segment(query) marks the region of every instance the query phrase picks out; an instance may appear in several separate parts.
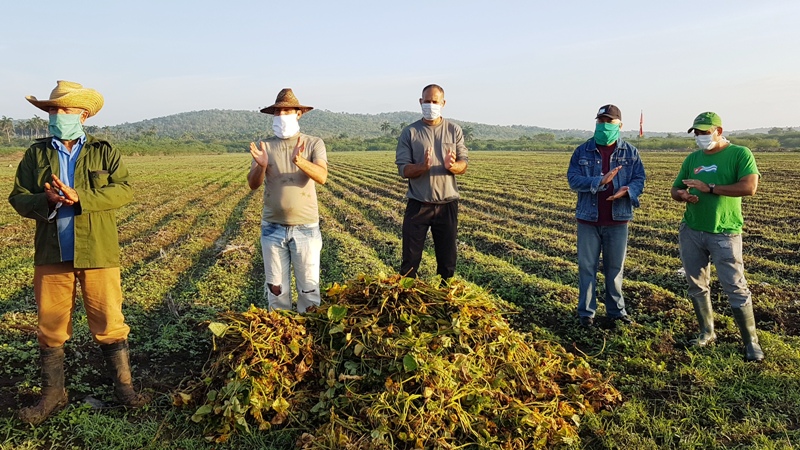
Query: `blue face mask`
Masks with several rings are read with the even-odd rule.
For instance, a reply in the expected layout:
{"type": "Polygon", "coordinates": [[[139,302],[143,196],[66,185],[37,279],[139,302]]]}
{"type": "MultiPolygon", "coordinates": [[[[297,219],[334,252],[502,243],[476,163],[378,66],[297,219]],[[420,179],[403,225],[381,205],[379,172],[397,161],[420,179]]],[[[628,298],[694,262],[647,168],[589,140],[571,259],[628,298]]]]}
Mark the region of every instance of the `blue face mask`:
{"type": "Polygon", "coordinates": [[[81,114],[50,114],[49,119],[49,132],[58,139],[66,141],[77,139],[85,134],[80,120],[81,114]]]}
{"type": "Polygon", "coordinates": [[[595,129],[594,138],[597,145],[607,146],[615,142],[619,139],[620,131],[620,127],[618,124],[598,122],[595,129]]]}

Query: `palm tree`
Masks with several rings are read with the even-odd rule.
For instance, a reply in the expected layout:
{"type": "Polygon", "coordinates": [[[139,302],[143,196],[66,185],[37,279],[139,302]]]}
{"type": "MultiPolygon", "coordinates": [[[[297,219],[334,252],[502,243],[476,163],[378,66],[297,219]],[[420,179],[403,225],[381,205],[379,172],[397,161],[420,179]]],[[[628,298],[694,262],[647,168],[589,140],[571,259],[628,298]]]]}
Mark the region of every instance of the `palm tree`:
{"type": "Polygon", "coordinates": [[[49,121],[45,120],[36,115],[29,121],[29,126],[30,126],[34,135],[33,137],[38,138],[41,132],[42,137],[47,137],[49,130],[49,121]]]}
{"type": "Polygon", "coordinates": [[[469,125],[465,125],[462,129],[463,136],[465,141],[467,142],[472,140],[473,139],[474,129],[473,127],[469,125]]]}
{"type": "Polygon", "coordinates": [[[381,124],[380,128],[382,132],[386,133],[390,131],[392,127],[391,128],[391,124],[387,121],[385,121],[381,124]]]}
{"type": "Polygon", "coordinates": [[[10,145],[12,133],[14,135],[14,128],[13,119],[2,115],[2,119],[0,119],[0,133],[5,133],[7,137],[8,142],[10,145]]]}

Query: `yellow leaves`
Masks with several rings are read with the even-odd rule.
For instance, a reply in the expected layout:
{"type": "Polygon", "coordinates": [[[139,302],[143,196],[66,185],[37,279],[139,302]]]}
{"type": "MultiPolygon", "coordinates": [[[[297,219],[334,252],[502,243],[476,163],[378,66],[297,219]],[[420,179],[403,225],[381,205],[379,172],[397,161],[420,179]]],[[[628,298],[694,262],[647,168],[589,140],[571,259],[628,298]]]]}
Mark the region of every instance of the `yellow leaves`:
{"type": "Polygon", "coordinates": [[[183,392],[179,392],[173,395],[173,405],[178,407],[188,405],[191,403],[192,399],[191,395],[183,392]]]}
{"type": "MultiPolygon", "coordinates": [[[[260,429],[286,425],[306,432],[297,444],[304,449],[389,449],[401,444],[406,448],[452,448],[456,446],[483,448],[536,448],[579,443],[577,432],[583,413],[619,403],[621,395],[585,361],[546,341],[533,341],[529,335],[513,331],[502,315],[511,310],[481,289],[456,280],[427,282],[422,279],[368,274],[329,289],[321,307],[304,315],[268,312],[253,307],[244,314],[225,313],[211,332],[219,346],[217,359],[203,389],[219,391],[196,410],[191,419],[215,428],[218,438],[255,424],[260,429]]],[[[203,397],[187,394],[176,398],[176,404],[203,397]]]]}
{"type": "Polygon", "coordinates": [[[354,347],[354,354],[357,356],[361,356],[364,352],[365,347],[363,344],[359,343],[357,343],[354,347]]]}

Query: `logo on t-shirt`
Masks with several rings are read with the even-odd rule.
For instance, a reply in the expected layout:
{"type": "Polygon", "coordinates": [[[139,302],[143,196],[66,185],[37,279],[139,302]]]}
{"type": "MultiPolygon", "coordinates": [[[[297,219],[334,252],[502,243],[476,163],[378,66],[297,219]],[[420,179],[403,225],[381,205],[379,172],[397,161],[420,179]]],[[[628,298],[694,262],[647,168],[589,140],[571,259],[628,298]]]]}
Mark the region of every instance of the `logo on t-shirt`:
{"type": "Polygon", "coordinates": [[[709,166],[700,166],[695,168],[694,170],[694,174],[697,174],[703,172],[716,172],[717,170],[717,165],[713,165],[709,166]]]}

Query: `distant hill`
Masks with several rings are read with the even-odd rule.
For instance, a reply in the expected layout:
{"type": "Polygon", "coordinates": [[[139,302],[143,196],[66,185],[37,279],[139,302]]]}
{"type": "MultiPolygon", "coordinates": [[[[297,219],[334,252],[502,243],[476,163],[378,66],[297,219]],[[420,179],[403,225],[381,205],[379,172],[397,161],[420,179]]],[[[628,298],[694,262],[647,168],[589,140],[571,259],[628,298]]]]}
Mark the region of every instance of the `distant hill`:
{"type": "MultiPolygon", "coordinates": [[[[176,114],[132,123],[127,123],[102,128],[120,137],[148,134],[160,137],[179,138],[183,136],[202,136],[226,138],[250,138],[262,136],[271,131],[271,120],[272,116],[253,111],[231,110],[203,110],[176,114]]],[[[390,133],[381,129],[383,122],[388,122],[391,128],[399,130],[403,124],[409,124],[419,119],[421,114],[407,111],[375,114],[359,114],[335,112],[324,110],[313,110],[301,117],[301,127],[304,132],[325,138],[340,136],[368,138],[384,136],[390,133]]],[[[533,126],[514,125],[510,126],[490,125],[451,119],[460,125],[472,127],[473,136],[478,139],[496,139],[501,140],[512,139],[544,133],[552,133],[557,137],[588,137],[592,132],[585,130],[556,130],[533,126]]]]}

